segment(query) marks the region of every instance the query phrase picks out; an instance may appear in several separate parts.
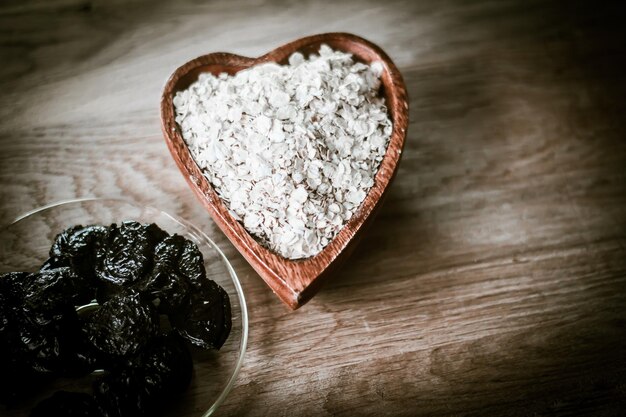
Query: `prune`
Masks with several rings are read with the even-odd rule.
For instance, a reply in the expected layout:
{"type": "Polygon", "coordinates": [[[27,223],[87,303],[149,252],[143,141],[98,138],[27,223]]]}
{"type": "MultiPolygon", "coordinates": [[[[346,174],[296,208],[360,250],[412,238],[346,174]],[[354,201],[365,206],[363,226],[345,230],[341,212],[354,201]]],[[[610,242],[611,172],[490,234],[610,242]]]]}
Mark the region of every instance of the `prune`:
{"type": "Polygon", "coordinates": [[[159,313],[164,314],[169,314],[173,313],[188,303],[189,295],[189,285],[186,279],[176,271],[167,267],[155,268],[145,282],[139,287],[157,306],[159,313]]]}
{"type": "Polygon", "coordinates": [[[37,387],[50,378],[55,373],[63,370],[64,356],[69,355],[73,348],[71,343],[65,338],[71,324],[71,314],[76,312],[73,309],[44,325],[40,325],[31,319],[36,315],[23,306],[15,306],[9,310],[9,319],[2,332],[0,340],[0,402],[7,404],[13,403],[33,392],[37,387]]]}
{"type": "Polygon", "coordinates": [[[44,417],[53,416],[76,417],[91,417],[102,416],[96,402],[92,396],[85,393],[81,393],[64,391],[58,391],[50,397],[39,402],[31,411],[30,417],[44,417]]]}
{"type": "Polygon", "coordinates": [[[0,340],[4,339],[3,333],[8,325],[13,315],[13,310],[22,303],[23,299],[24,287],[25,280],[30,274],[26,272],[12,272],[0,275],[0,340]]]}
{"type": "Polygon", "coordinates": [[[185,238],[176,234],[175,235],[169,236],[162,240],[155,248],[154,258],[155,260],[155,266],[168,267],[178,269],[178,263],[184,247],[186,240],[185,238]]]}
{"type": "Polygon", "coordinates": [[[4,404],[8,406],[13,406],[32,395],[39,389],[49,380],[49,375],[45,374],[41,374],[26,366],[14,358],[0,358],[0,404],[4,404]]]}
{"type": "Polygon", "coordinates": [[[103,304],[113,297],[119,295],[123,294],[127,291],[128,287],[118,285],[108,282],[99,282],[96,288],[96,300],[99,304],[103,304]]]}
{"type": "Polygon", "coordinates": [[[50,259],[40,268],[43,270],[60,266],[69,266],[79,275],[89,280],[93,279],[96,252],[105,240],[108,233],[108,227],[95,225],[83,227],[79,225],[67,229],[57,235],[49,253],[50,259]]]}
{"type": "Polygon", "coordinates": [[[8,304],[9,302],[4,294],[0,293],[0,339],[5,339],[4,332],[8,331],[8,326],[11,320],[11,314],[12,310],[10,305],[8,304]]]}
{"type": "Polygon", "coordinates": [[[29,273],[10,273],[0,276],[0,403],[10,405],[22,399],[32,392],[35,386],[39,385],[40,376],[29,364],[23,360],[23,355],[20,351],[19,326],[18,319],[20,318],[23,288],[22,289],[23,280],[29,273]]]}
{"type": "Polygon", "coordinates": [[[123,368],[115,368],[107,375],[97,380],[94,384],[94,395],[100,407],[106,416],[110,417],[144,415],[151,415],[159,404],[186,389],[191,380],[193,364],[191,356],[181,337],[172,332],[166,335],[161,335],[154,337],[144,351],[138,355],[123,368]]]}
{"type": "MultiPolygon", "coordinates": [[[[129,286],[143,278],[149,273],[152,267],[154,251],[156,245],[168,235],[154,224],[148,225],[142,225],[136,222],[124,222],[118,227],[114,224],[110,227],[106,241],[97,251],[96,275],[104,287],[100,294],[109,295],[119,292],[119,286],[129,286]]],[[[99,297],[99,301],[104,301],[103,297],[99,297]]]]}
{"type": "Polygon", "coordinates": [[[185,345],[185,339],[202,348],[221,348],[231,329],[230,301],[226,292],[214,282],[207,279],[202,254],[193,242],[177,235],[170,236],[154,224],[143,225],[133,221],[107,227],[102,226],[72,227],[57,236],[46,261],[37,273],[11,273],[0,276],[0,402],[10,404],[33,392],[36,387],[58,375],[73,376],[84,375],[98,368],[106,369],[108,373],[94,383],[94,398],[83,394],[60,392],[40,403],[33,411],[33,415],[102,415],[106,416],[147,415],[172,394],[183,391],[190,383],[193,367],[191,356],[185,345]],[[95,311],[82,310],[80,319],[74,306],[90,302],[95,296],[101,304],[95,311]],[[159,313],[167,314],[174,330],[166,335],[160,333],[159,313]]]}
{"type": "Polygon", "coordinates": [[[13,348],[13,354],[17,357],[21,359],[21,362],[31,367],[38,372],[46,373],[50,373],[60,368],[61,358],[61,342],[55,332],[55,324],[51,323],[46,326],[35,326],[22,322],[17,332],[16,337],[12,344],[13,348]]]}
{"type": "Polygon", "coordinates": [[[177,234],[165,238],[155,249],[155,268],[162,267],[175,270],[188,280],[195,288],[200,288],[206,278],[203,256],[201,252],[193,242],[177,234]]]}
{"type": "Polygon", "coordinates": [[[99,309],[87,317],[83,326],[83,330],[90,344],[99,352],[105,355],[124,356],[132,355],[145,346],[151,337],[155,334],[159,324],[159,317],[153,304],[143,298],[141,294],[130,289],[127,293],[117,295],[101,305],[99,309]]]}
{"type": "MultiPolygon", "coordinates": [[[[75,349],[77,345],[76,340],[80,334],[77,316],[74,305],[77,301],[75,292],[80,278],[72,272],[69,266],[32,274],[14,274],[10,277],[15,281],[11,286],[13,298],[6,300],[5,292],[0,293],[0,317],[2,342],[0,344],[4,353],[19,361],[24,368],[29,368],[39,373],[54,373],[77,368],[78,358],[75,349]]],[[[1,282],[4,291],[12,283],[8,280],[1,282]]],[[[78,372],[74,369],[72,375],[78,372]]]]}
{"type": "Polygon", "coordinates": [[[149,396],[143,387],[142,382],[142,378],[135,370],[125,370],[121,372],[109,374],[102,377],[96,380],[93,385],[94,397],[104,417],[126,417],[130,416],[137,417],[151,415],[156,405],[153,398],[149,396]]]}
{"type": "Polygon", "coordinates": [[[39,324],[31,319],[37,315],[27,309],[22,309],[16,316],[15,326],[16,330],[13,334],[13,338],[9,341],[13,355],[37,372],[46,373],[60,372],[65,368],[65,364],[74,354],[74,335],[79,334],[78,320],[74,309],[70,308],[44,325],[39,324]]]}
{"type": "Polygon", "coordinates": [[[7,300],[14,300],[21,301],[23,298],[23,290],[26,277],[31,274],[27,272],[11,272],[0,275],[0,294],[4,295],[7,300]]]}
{"type": "Polygon", "coordinates": [[[64,358],[64,366],[61,372],[66,376],[81,376],[86,375],[101,367],[107,362],[92,346],[82,343],[78,344],[70,356],[64,358]]]}
{"type": "Polygon", "coordinates": [[[80,376],[88,374],[99,368],[105,362],[101,355],[90,342],[81,327],[82,322],[76,314],[73,324],[66,328],[62,338],[63,346],[67,346],[71,347],[63,350],[61,357],[62,362],[60,372],[63,376],[80,376]]]}
{"type": "Polygon", "coordinates": [[[191,380],[193,365],[192,357],[183,340],[178,334],[172,332],[168,334],[159,336],[153,339],[144,353],[138,363],[142,365],[141,369],[145,376],[145,388],[151,396],[169,395],[183,392],[188,386],[191,380]]]}
{"type": "Polygon", "coordinates": [[[231,318],[230,303],[228,295],[218,284],[210,280],[206,280],[204,285],[200,291],[193,294],[186,308],[175,314],[170,315],[170,321],[178,333],[195,345],[207,349],[213,348],[220,349],[231,331],[231,318]]]}
{"type": "Polygon", "coordinates": [[[173,313],[188,303],[190,288],[200,288],[200,283],[206,280],[206,276],[202,254],[192,242],[179,235],[173,235],[166,238],[155,247],[154,266],[150,275],[141,285],[141,289],[151,295],[154,301],[158,300],[159,312],[165,314],[173,313]]]}
{"type": "MultiPolygon", "coordinates": [[[[154,223],[150,224],[144,224],[143,226],[147,231],[151,237],[151,240],[155,246],[164,239],[170,235],[154,223]]],[[[126,223],[128,222],[123,222],[126,223]]]]}
{"type": "Polygon", "coordinates": [[[202,254],[196,245],[192,242],[188,240],[185,240],[179,260],[178,265],[179,272],[186,277],[195,289],[200,289],[206,283],[206,271],[204,266],[204,262],[202,254]]]}
{"type": "Polygon", "coordinates": [[[25,306],[37,313],[40,319],[45,321],[51,319],[70,307],[88,302],[93,298],[93,291],[86,282],[69,267],[59,267],[61,268],[50,269],[29,275],[25,279],[23,298],[25,306]]]}
{"type": "Polygon", "coordinates": [[[11,322],[0,335],[0,403],[8,405],[13,405],[17,402],[29,396],[45,382],[49,379],[49,375],[38,372],[32,367],[30,361],[25,360],[24,353],[20,352],[16,343],[18,333],[11,322]]]}

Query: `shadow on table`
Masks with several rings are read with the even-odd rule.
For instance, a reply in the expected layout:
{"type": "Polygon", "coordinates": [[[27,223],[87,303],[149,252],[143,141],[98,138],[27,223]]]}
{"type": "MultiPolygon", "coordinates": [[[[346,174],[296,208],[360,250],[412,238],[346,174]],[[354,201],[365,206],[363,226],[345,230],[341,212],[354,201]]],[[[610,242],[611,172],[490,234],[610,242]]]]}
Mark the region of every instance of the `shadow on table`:
{"type": "Polygon", "coordinates": [[[131,43],[127,47],[114,48],[117,55],[113,56],[106,52],[108,46],[126,40],[129,34],[141,24],[145,24],[150,21],[166,0],[139,0],[131,2],[123,0],[111,0],[103,2],[95,0],[51,0],[46,2],[14,0],[7,0],[0,7],[0,21],[4,30],[3,43],[0,49],[0,59],[3,63],[0,69],[0,81],[3,85],[3,93],[21,89],[28,89],[29,85],[21,84],[23,77],[37,71],[37,84],[48,82],[55,77],[55,72],[62,68],[69,74],[80,74],[81,66],[87,63],[94,65],[91,59],[98,55],[107,63],[114,60],[134,47],[131,43]]]}
{"type": "MultiPolygon", "coordinates": [[[[580,3],[555,3],[546,7],[512,2],[480,17],[469,12],[464,17],[492,32],[492,40],[477,52],[454,59],[403,69],[411,100],[411,124],[401,167],[381,213],[341,274],[327,284],[312,302],[332,307],[341,319],[343,306],[350,305],[350,316],[342,323],[353,328],[338,345],[363,337],[381,345],[380,357],[366,359],[340,373],[324,408],[334,415],[367,415],[373,410],[389,415],[594,415],[619,416],[626,407],[626,321],[622,313],[626,300],[626,176],[625,114],[626,71],[621,7],[594,8],[580,3]],[[526,257],[529,265],[516,267],[520,282],[537,282],[525,296],[542,302],[524,301],[518,311],[510,296],[515,286],[484,301],[490,287],[504,278],[489,273],[526,257]],[[401,332],[411,317],[420,317],[428,330],[415,328],[415,342],[384,343],[376,339],[377,328],[393,339],[390,327],[396,321],[401,332]],[[580,264],[577,268],[554,264],[531,261],[538,253],[559,257],[558,250],[578,252],[582,254],[562,256],[580,264]],[[481,311],[500,314],[501,327],[487,328],[473,321],[481,311]],[[475,292],[475,299],[454,299],[454,294],[465,295],[464,288],[479,288],[481,273],[486,293],[475,292]],[[563,287],[551,290],[554,298],[543,295],[542,277],[563,287]],[[501,9],[520,9],[513,21],[499,21],[501,9]],[[366,321],[380,315],[385,319],[360,329],[359,310],[366,321]],[[340,392],[347,386],[355,387],[350,393],[353,405],[340,392]],[[435,329],[438,334],[420,334],[435,329]]],[[[492,314],[483,321],[491,324],[492,314]]]]}

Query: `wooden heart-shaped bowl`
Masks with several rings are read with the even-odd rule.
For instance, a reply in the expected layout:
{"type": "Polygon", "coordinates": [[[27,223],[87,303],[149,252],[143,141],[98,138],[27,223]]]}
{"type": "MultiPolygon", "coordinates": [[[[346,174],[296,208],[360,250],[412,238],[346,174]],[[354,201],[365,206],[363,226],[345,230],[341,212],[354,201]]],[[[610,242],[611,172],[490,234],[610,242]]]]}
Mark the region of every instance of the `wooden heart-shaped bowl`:
{"type": "Polygon", "coordinates": [[[302,38],[279,47],[259,58],[250,58],[227,53],[213,53],[196,58],[176,69],[165,85],[161,101],[161,113],[162,129],[170,152],[190,186],[216,223],[245,258],[284,303],[293,309],[300,307],[313,296],[324,279],[331,275],[353,250],[357,241],[380,207],[387,190],[397,170],[408,127],[408,102],[406,88],[400,72],[381,48],[362,38],[347,33],[329,33],[302,38]],[[383,65],[381,93],[385,98],[393,129],[387,151],[376,175],[374,184],[359,208],[333,240],[317,255],[303,260],[289,260],[262,246],[246,231],[242,224],[232,217],[227,208],[194,160],[175,121],[173,98],[177,92],[185,89],[198,79],[200,73],[209,72],[215,75],[225,72],[232,75],[239,71],[261,63],[270,62],[286,64],[290,55],[298,50],[306,56],[318,51],[323,43],[334,49],[351,53],[356,60],[366,63],[381,61],[383,65]]]}

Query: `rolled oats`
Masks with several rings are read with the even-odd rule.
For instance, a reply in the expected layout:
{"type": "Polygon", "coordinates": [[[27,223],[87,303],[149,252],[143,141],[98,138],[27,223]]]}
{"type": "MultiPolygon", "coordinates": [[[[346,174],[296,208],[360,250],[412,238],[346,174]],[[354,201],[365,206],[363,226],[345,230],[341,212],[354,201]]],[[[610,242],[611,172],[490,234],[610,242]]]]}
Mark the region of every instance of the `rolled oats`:
{"type": "Polygon", "coordinates": [[[235,218],[262,244],[286,258],[297,259],[316,255],[330,242],[357,210],[371,187],[388,145],[392,127],[383,98],[379,94],[380,80],[384,67],[379,61],[369,65],[353,61],[351,55],[322,45],[318,55],[312,55],[307,59],[300,53],[291,54],[288,65],[265,63],[239,72],[233,76],[204,73],[186,90],[178,92],[174,98],[176,121],[196,162],[235,218]]]}

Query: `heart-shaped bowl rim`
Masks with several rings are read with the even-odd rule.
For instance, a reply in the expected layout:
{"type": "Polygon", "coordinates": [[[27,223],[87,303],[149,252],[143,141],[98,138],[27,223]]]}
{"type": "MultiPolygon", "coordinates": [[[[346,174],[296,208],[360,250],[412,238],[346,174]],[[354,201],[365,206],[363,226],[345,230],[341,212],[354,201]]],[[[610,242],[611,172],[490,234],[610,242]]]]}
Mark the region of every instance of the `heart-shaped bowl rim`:
{"type": "Polygon", "coordinates": [[[408,127],[408,98],[405,84],[399,71],[385,52],[378,46],[358,36],[346,33],[327,33],[301,38],[281,46],[257,58],[252,58],[221,52],[204,55],[187,62],[175,70],[166,83],[161,98],[161,119],[163,133],[168,147],[176,163],[193,191],[203,204],[215,222],[239,251],[284,303],[293,309],[300,307],[314,295],[325,278],[332,274],[349,255],[379,208],[397,170],[408,127]],[[295,52],[300,52],[307,56],[318,51],[322,44],[352,54],[355,60],[369,64],[380,60],[383,66],[381,93],[384,97],[393,128],[388,148],[375,177],[374,184],[357,210],[331,242],[318,254],[309,258],[297,260],[289,260],[264,247],[253,238],[240,223],[231,216],[228,209],[196,163],[187,147],[176,122],[173,101],[174,95],[198,79],[199,74],[204,72],[232,74],[252,66],[268,62],[286,64],[290,55],[295,52]]]}

